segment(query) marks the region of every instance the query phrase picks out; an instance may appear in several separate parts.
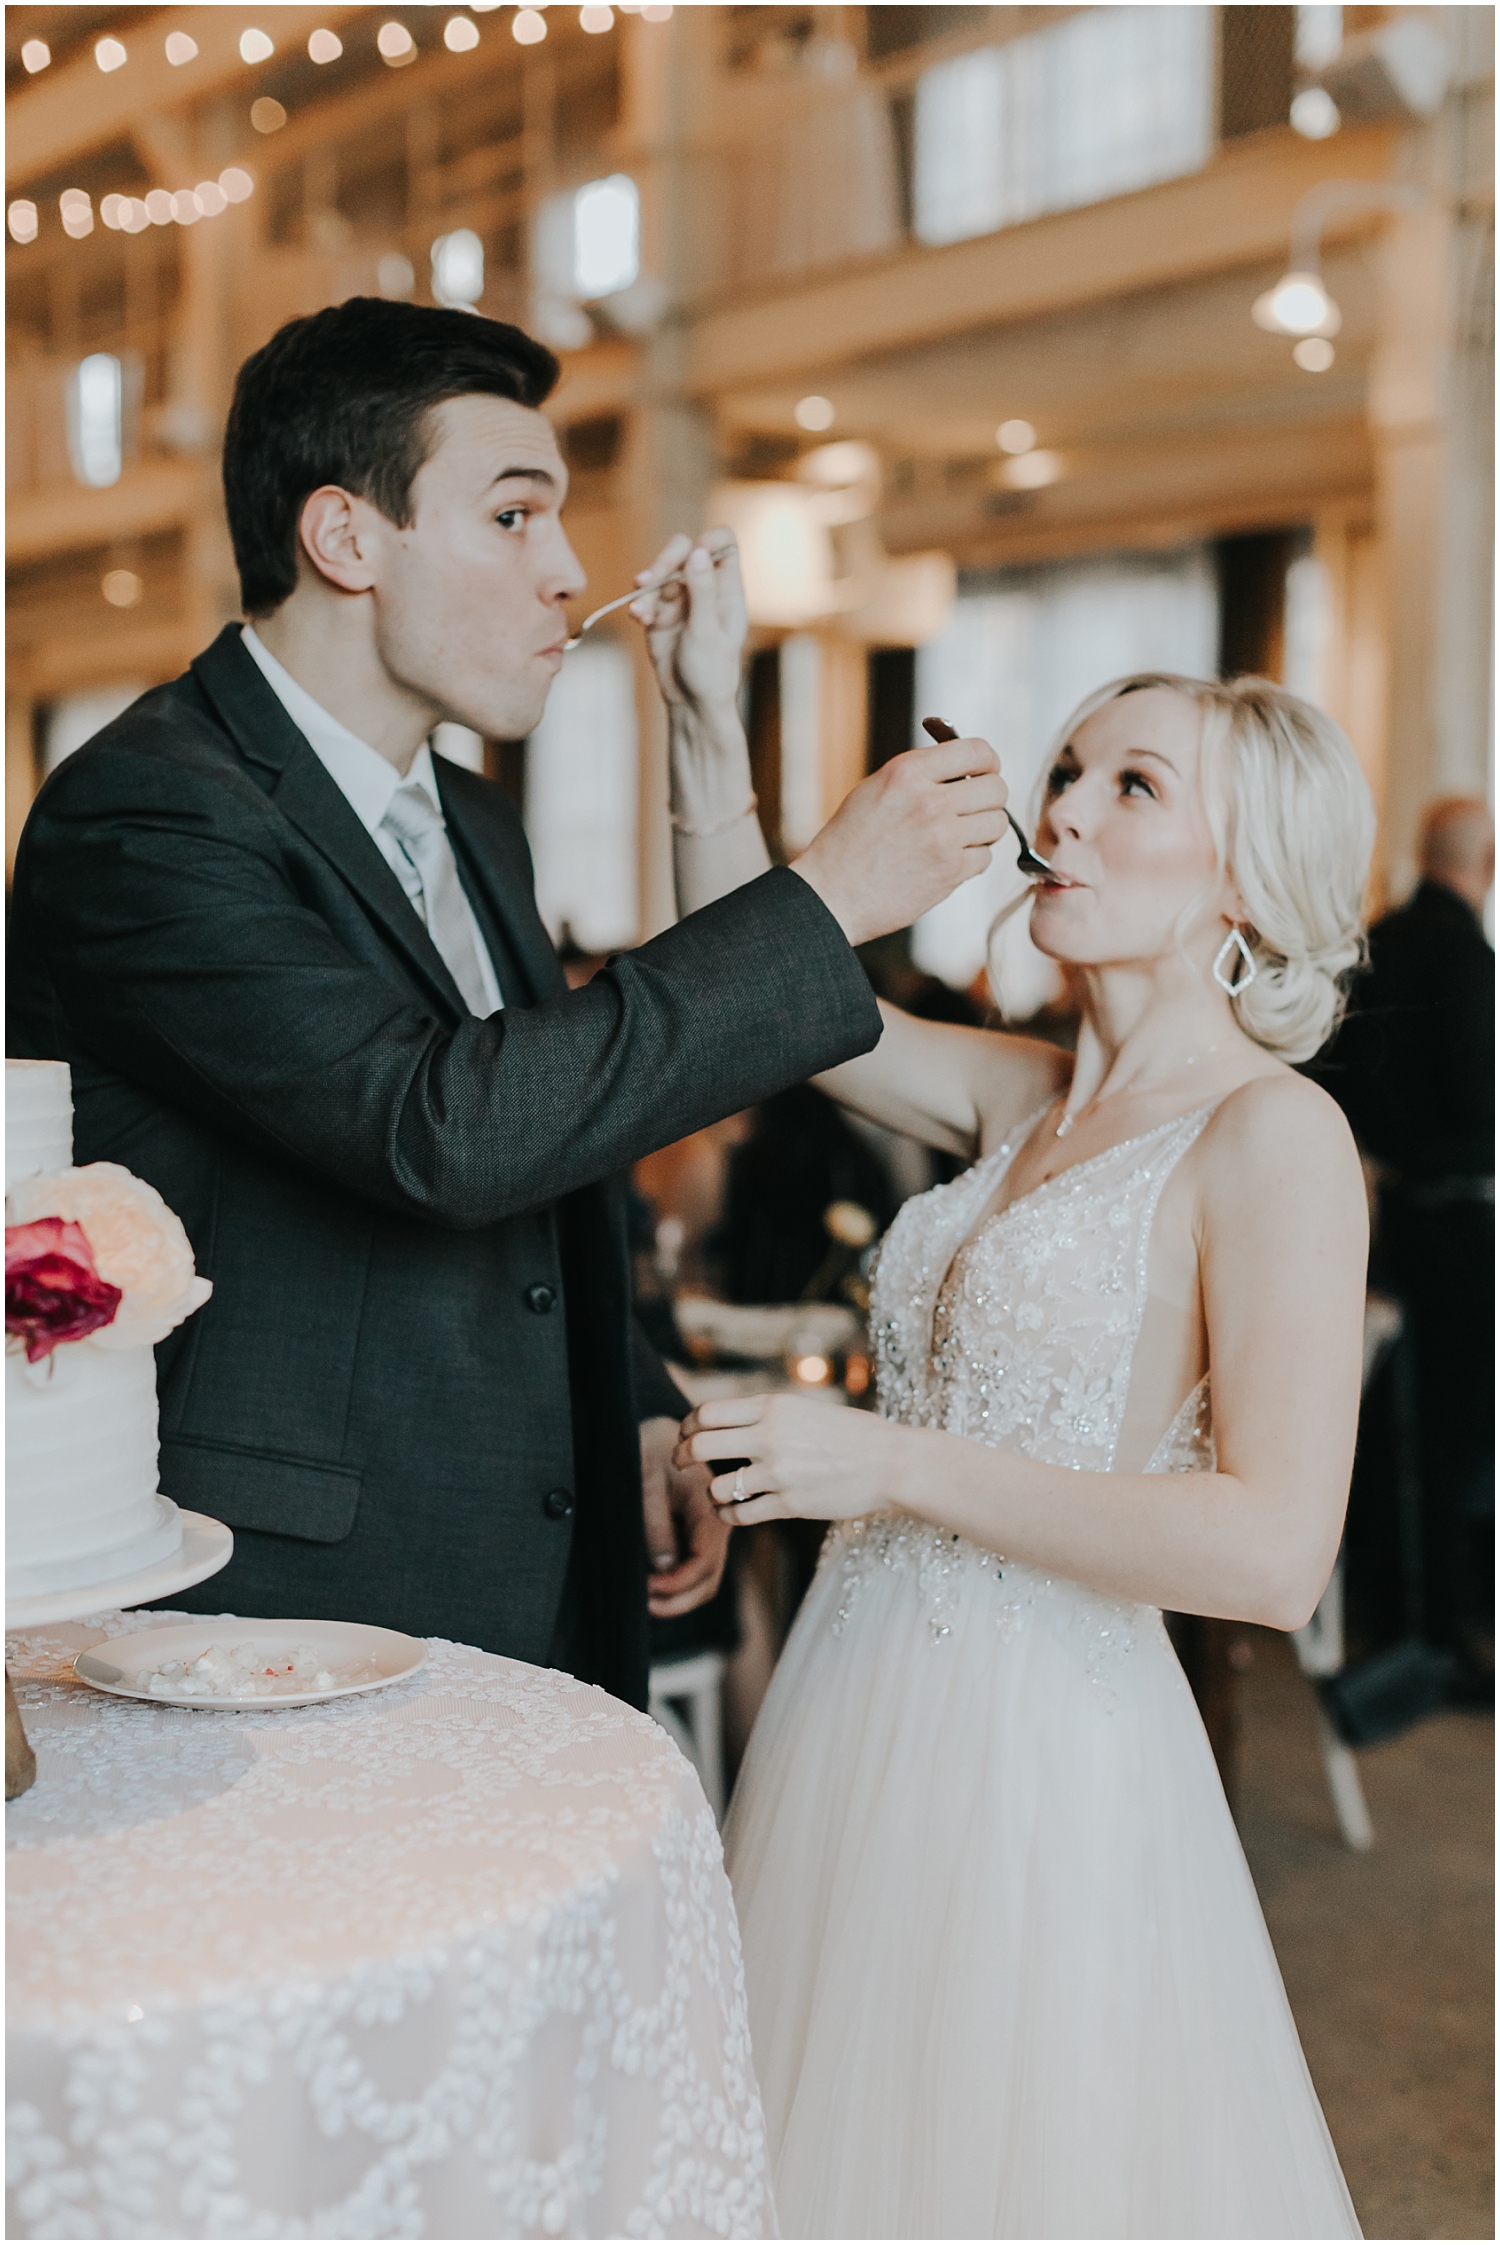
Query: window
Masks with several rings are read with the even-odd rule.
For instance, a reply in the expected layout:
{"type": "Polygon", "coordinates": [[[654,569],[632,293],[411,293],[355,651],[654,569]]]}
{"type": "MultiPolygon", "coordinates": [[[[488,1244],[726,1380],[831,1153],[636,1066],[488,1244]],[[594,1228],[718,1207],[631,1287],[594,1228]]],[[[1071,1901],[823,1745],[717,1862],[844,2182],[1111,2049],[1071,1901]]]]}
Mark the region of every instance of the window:
{"type": "Polygon", "coordinates": [[[524,816],[533,854],[539,910],[555,940],[567,929],[585,951],[604,951],[635,942],[638,934],[637,822],[638,768],[634,668],[629,649],[608,639],[592,639],[568,655],[527,749],[524,816]]]}
{"type": "Polygon", "coordinates": [[[439,304],[453,309],[476,305],[483,296],[485,283],[484,250],[480,238],[471,229],[459,229],[435,239],[430,252],[433,296],[439,304]]]}
{"type": "MultiPolygon", "coordinates": [[[[980,733],[999,749],[1014,812],[1028,834],[1034,829],[1042,767],[1056,731],[1086,694],[1109,679],[1143,669],[1165,669],[1203,677],[1216,675],[1218,621],[1216,582],[1209,554],[1196,547],[1176,556],[1130,557],[1012,572],[961,586],[949,631],[916,655],[916,708],[940,710],[964,733],[980,733]]],[[[1021,887],[1012,849],[1002,848],[988,872],[958,889],[913,929],[913,960],[956,987],[966,987],[984,964],[986,935],[995,914],[1021,887]]],[[[1007,923],[994,946],[1001,1007],[1011,1019],[1025,1019],[1056,992],[1056,969],[1029,943],[1024,910],[1007,923]]]]}
{"type": "Polygon", "coordinates": [[[630,286],[639,275],[639,199],[635,182],[626,174],[617,174],[581,187],[573,198],[573,289],[579,299],[587,301],[611,295],[630,286]]]}
{"type": "Polygon", "coordinates": [[[1058,210],[1075,207],[1194,171],[1211,149],[1213,98],[1213,11],[1205,6],[1097,6],[1002,45],[980,49],[938,62],[917,81],[912,222],[919,238],[930,245],[965,239],[1058,210]]]}
{"type": "Polygon", "coordinates": [[[120,359],[110,354],[96,353],[82,360],[72,374],[67,391],[69,453],[77,480],[95,487],[111,486],[120,479],[123,451],[123,377],[120,359]]]}

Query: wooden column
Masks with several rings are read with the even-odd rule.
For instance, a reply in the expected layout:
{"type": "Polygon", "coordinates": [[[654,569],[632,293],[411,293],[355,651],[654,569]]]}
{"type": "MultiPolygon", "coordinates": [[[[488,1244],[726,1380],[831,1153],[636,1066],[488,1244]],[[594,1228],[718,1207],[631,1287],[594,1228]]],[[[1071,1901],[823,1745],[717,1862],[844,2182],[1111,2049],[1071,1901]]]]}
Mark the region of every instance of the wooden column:
{"type": "Polygon", "coordinates": [[[1493,565],[1493,355],[1488,234],[1466,199],[1487,172],[1490,137],[1476,89],[1458,88],[1429,127],[1408,137],[1408,178],[1431,198],[1425,207],[1394,219],[1381,246],[1381,331],[1370,387],[1389,650],[1388,743],[1381,855],[1394,897],[1406,893],[1415,877],[1415,844],[1424,806],[1436,795],[1490,788],[1493,565]]]}
{"type": "MultiPolygon", "coordinates": [[[[673,532],[702,530],[716,465],[711,411],[685,391],[682,298],[690,269],[692,216],[686,141],[713,64],[714,9],[679,9],[665,26],[623,18],[617,34],[626,41],[623,72],[622,156],[641,192],[642,280],[659,288],[664,306],[656,323],[641,337],[638,397],[629,417],[620,486],[630,549],[643,567],[673,532]]],[[[667,800],[666,727],[655,684],[642,652],[637,656],[637,699],[640,745],[639,885],[642,939],[671,924],[676,917],[667,800]]]]}

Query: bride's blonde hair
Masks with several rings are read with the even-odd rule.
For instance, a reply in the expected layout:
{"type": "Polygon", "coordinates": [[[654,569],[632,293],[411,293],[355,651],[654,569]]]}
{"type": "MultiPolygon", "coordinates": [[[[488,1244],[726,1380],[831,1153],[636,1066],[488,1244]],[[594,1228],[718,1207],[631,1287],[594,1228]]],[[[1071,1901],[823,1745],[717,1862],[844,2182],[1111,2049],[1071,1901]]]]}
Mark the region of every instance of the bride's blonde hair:
{"type": "MultiPolygon", "coordinates": [[[[1250,923],[1242,929],[1255,960],[1256,978],[1235,1001],[1236,1017],[1253,1040],[1292,1063],[1308,1059],[1329,1039],[1342,1014],[1348,980],[1365,955],[1362,903],[1374,839],[1375,817],[1370,791],[1347,736],[1323,711],[1271,681],[1250,676],[1223,683],[1152,671],[1116,679],[1087,696],[1062,728],[1046,766],[1086,719],[1123,694],[1156,688],[1180,693],[1200,707],[1204,801],[1221,875],[1227,871],[1242,897],[1250,923]]],[[[1179,925],[1190,925],[1202,900],[1195,899],[1179,925]]]]}

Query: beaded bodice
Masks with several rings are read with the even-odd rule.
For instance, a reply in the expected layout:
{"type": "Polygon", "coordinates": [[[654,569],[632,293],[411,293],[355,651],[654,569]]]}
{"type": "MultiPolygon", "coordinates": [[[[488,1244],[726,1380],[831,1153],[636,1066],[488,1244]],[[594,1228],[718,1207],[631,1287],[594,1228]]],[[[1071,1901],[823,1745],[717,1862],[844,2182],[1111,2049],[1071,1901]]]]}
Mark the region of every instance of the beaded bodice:
{"type": "MultiPolygon", "coordinates": [[[[941,1429],[1055,1465],[1102,1473],[1113,1469],[1147,1297],[1147,1261],[1152,1223],[1165,1183],[1214,1111],[1210,1103],[1067,1170],[981,1221],[1035,1115],[964,1175],[906,1203],[883,1243],[872,1287],[870,1320],[881,1416],[941,1429]]],[[[930,1607],[934,1637],[946,1636],[958,1573],[987,1573],[1007,1587],[995,1610],[1012,1616],[1054,1587],[1048,1579],[955,1536],[898,1513],[847,1523],[830,1538],[824,1561],[839,1565],[845,1589],[833,1627],[842,1630],[861,1580],[873,1566],[913,1571],[930,1607]]],[[[1145,1469],[1151,1472],[1213,1470],[1209,1383],[1206,1379],[1186,1398],[1145,1469]]],[[[1095,1640],[1129,1640],[1131,1610],[1067,1583],[1055,1586],[1084,1604],[1095,1640]]]]}
{"type": "Polygon", "coordinates": [[[980,1224],[976,1219],[999,1187],[1031,1121],[959,1179],[905,1204],[882,1247],[872,1292],[871,1321],[881,1415],[918,1425],[935,1426],[1058,1465],[1107,1472],[1113,1465],[1146,1298],[1147,1258],[1152,1220],[1166,1181],[1213,1111],[1207,1105],[1062,1172],[980,1224]]]}

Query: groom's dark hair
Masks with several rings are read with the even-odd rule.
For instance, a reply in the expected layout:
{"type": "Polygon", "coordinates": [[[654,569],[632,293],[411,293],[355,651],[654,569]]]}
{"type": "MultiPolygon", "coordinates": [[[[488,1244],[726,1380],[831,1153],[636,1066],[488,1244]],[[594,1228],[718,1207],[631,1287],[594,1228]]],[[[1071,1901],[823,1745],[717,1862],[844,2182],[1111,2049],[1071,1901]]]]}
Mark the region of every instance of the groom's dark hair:
{"type": "Polygon", "coordinates": [[[245,614],[261,617],[277,609],[296,587],[298,523],[307,496],[324,484],[335,484],[368,500],[397,525],[409,523],[412,482],[432,450],[431,411],[450,397],[486,393],[538,408],[556,384],[560,364],[548,349],[515,327],[465,312],[358,297],[285,325],[239,369],[222,451],[225,502],[245,614]]]}

